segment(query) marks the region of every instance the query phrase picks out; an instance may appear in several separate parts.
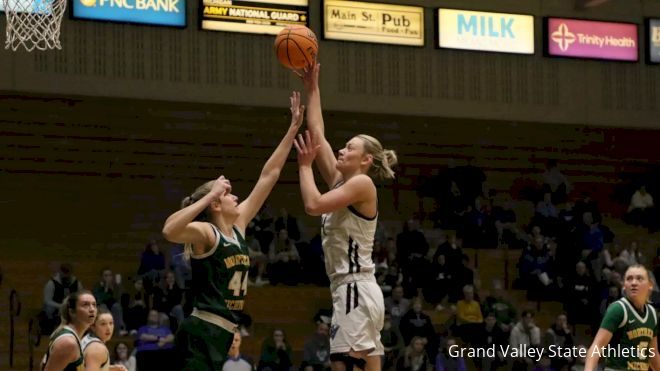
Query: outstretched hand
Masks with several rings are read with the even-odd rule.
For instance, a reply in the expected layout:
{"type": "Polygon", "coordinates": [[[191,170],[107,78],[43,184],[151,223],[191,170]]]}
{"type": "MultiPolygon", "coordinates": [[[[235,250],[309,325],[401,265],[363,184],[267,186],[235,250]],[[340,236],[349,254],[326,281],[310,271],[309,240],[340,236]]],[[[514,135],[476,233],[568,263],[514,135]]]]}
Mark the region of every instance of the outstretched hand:
{"type": "Polygon", "coordinates": [[[216,196],[214,197],[219,197],[225,194],[226,193],[231,193],[232,188],[229,180],[224,177],[224,175],[222,175],[215,181],[212,187],[211,192],[216,196]]]}
{"type": "Polygon", "coordinates": [[[305,106],[301,104],[300,92],[294,91],[290,98],[290,104],[291,104],[290,108],[292,116],[291,119],[291,128],[297,132],[301,125],[303,121],[305,109],[305,106]]]}
{"type": "Polygon", "coordinates": [[[302,71],[296,70],[291,70],[302,79],[307,92],[318,89],[319,79],[320,64],[315,61],[313,63],[303,68],[302,71]]]}
{"type": "Polygon", "coordinates": [[[307,129],[304,136],[300,133],[297,138],[294,142],[298,155],[298,160],[299,166],[311,166],[317,154],[321,144],[316,143],[313,137],[307,129]]]}

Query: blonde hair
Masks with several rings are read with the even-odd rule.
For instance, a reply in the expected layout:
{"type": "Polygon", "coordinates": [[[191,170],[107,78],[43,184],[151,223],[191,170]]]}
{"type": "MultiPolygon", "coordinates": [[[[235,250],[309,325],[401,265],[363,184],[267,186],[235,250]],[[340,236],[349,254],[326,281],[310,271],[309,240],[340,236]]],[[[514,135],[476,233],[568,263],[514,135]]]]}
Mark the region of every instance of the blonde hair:
{"type": "Polygon", "coordinates": [[[371,177],[382,180],[385,179],[392,179],[396,176],[392,169],[398,162],[397,155],[393,150],[385,149],[377,139],[371,136],[363,134],[356,136],[363,141],[364,153],[372,155],[373,159],[372,165],[370,167],[368,172],[371,177]]]}
{"type": "MultiPolygon", "coordinates": [[[[216,180],[212,180],[207,182],[196,188],[194,192],[189,196],[185,197],[181,202],[181,210],[193,204],[202,198],[210,192],[216,180]]],[[[186,243],[184,246],[184,260],[189,261],[192,254],[192,244],[186,243]]],[[[195,217],[193,221],[207,221],[208,217],[207,210],[205,210],[195,217]]]]}

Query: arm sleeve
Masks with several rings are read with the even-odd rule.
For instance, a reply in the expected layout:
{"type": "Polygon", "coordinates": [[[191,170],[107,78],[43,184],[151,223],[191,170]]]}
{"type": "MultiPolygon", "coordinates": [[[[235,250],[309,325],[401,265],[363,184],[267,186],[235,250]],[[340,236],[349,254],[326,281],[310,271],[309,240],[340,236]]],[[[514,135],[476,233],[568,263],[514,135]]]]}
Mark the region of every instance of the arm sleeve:
{"type": "Polygon", "coordinates": [[[602,320],[600,327],[606,329],[612,333],[614,333],[620,326],[620,325],[625,319],[626,314],[621,303],[617,301],[609,305],[602,320]]]}

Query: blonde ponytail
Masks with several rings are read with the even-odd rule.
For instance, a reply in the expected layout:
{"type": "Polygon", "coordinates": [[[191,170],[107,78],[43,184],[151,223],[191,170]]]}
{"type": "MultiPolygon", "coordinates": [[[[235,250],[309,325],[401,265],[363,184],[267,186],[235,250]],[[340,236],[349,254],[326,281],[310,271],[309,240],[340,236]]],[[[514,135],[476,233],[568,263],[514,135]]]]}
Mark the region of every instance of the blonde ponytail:
{"type": "Polygon", "coordinates": [[[391,169],[399,162],[396,153],[392,150],[384,149],[379,141],[373,137],[365,134],[361,134],[356,137],[362,139],[364,146],[364,152],[371,155],[373,158],[373,162],[369,169],[369,175],[373,178],[381,180],[388,179],[393,179],[395,176],[395,172],[391,169]]]}

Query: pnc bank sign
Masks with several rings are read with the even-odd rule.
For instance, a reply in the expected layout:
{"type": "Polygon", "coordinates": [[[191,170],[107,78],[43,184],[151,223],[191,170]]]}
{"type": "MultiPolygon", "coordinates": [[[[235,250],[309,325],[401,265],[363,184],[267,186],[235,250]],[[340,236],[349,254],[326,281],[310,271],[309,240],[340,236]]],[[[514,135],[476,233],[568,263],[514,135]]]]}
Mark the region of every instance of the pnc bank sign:
{"type": "Polygon", "coordinates": [[[548,55],[577,58],[587,58],[628,61],[638,61],[638,33],[636,24],[606,22],[556,18],[547,18],[546,23],[546,41],[548,55]]]}
{"type": "Polygon", "coordinates": [[[83,19],[136,23],[180,27],[185,27],[186,23],[186,0],[73,0],[73,17],[83,19]]]}
{"type": "Polygon", "coordinates": [[[439,8],[437,12],[438,22],[438,47],[447,48],[525,54],[534,54],[534,17],[530,15],[471,11],[467,10],[449,9],[439,8]]]}

